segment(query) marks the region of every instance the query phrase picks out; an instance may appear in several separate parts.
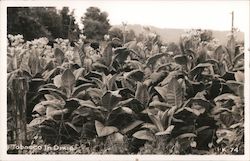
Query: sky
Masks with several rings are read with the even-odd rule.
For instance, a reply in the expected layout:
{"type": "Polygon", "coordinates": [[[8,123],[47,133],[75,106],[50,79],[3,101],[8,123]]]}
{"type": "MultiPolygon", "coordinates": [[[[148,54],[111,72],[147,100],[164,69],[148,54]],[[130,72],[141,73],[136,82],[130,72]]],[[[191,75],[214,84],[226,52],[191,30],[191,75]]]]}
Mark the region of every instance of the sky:
{"type": "Polygon", "coordinates": [[[118,25],[123,23],[121,22],[125,22],[129,24],[139,24],[147,26],[151,25],[162,28],[186,28],[184,29],[193,28],[211,29],[218,30],[231,30],[231,25],[232,19],[231,12],[234,11],[234,26],[242,31],[247,30],[250,28],[245,24],[249,23],[249,1],[245,0],[223,1],[225,0],[215,1],[148,1],[106,1],[101,1],[97,0],[95,1],[75,1],[72,3],[65,3],[57,4],[57,8],[61,9],[61,7],[66,5],[75,10],[75,15],[78,22],[80,22],[80,19],[88,7],[95,6],[101,9],[101,11],[105,11],[110,15],[108,16],[111,25],[118,25]]]}

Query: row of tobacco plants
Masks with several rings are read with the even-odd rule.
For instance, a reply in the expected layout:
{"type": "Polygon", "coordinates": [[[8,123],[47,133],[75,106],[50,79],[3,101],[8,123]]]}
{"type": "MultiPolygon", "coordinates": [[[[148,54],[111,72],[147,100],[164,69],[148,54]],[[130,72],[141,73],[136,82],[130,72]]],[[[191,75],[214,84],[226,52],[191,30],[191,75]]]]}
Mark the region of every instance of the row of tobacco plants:
{"type": "Polygon", "coordinates": [[[69,151],[65,150],[47,151],[40,149],[17,150],[9,149],[8,153],[43,154],[175,154],[244,154],[244,55],[240,45],[236,45],[235,37],[231,35],[226,46],[216,43],[212,40],[208,41],[201,40],[202,30],[192,30],[180,38],[179,49],[178,53],[164,50],[164,46],[160,46],[156,35],[148,34],[141,42],[133,41],[123,45],[117,38],[98,43],[86,43],[82,41],[71,43],[67,40],[57,39],[51,47],[45,37],[29,42],[23,42],[21,35],[9,35],[8,56],[8,90],[8,145],[20,143],[20,136],[25,139],[24,145],[74,146],[73,150],[69,151]],[[19,132],[17,126],[24,126],[19,132]],[[16,82],[22,83],[21,88],[16,82]]]}

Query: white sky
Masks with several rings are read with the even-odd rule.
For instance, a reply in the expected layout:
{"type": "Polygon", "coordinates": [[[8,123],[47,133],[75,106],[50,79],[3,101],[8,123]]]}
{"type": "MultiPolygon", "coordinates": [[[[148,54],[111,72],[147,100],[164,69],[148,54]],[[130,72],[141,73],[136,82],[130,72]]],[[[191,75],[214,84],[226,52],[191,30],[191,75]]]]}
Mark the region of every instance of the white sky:
{"type": "Polygon", "coordinates": [[[234,26],[238,28],[242,31],[245,31],[249,29],[247,23],[249,23],[249,1],[246,0],[223,1],[167,1],[111,1],[77,1],[70,3],[63,3],[58,6],[59,9],[61,6],[66,5],[75,10],[75,15],[80,22],[80,18],[84,13],[88,7],[93,6],[99,7],[103,11],[108,12],[111,25],[115,25],[120,24],[123,22],[127,22],[129,24],[133,24],[150,25],[163,28],[201,28],[206,29],[227,30],[231,30],[231,16],[230,12],[234,10],[234,26]]]}

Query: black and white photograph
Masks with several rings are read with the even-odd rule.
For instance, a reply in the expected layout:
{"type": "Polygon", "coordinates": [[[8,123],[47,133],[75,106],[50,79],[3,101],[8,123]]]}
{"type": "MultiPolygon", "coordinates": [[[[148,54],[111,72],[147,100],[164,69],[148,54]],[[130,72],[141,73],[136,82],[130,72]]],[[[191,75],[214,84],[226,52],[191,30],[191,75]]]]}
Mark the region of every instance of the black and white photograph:
{"type": "Polygon", "coordinates": [[[249,1],[139,1],[106,1],[102,0],[92,1],[7,1],[1,1],[1,89],[1,144],[3,144],[0,160],[9,160],[13,157],[19,160],[35,159],[37,160],[58,158],[65,159],[70,158],[100,160],[131,160],[135,161],[150,160],[209,160],[250,160],[249,149],[249,47],[249,1]]]}

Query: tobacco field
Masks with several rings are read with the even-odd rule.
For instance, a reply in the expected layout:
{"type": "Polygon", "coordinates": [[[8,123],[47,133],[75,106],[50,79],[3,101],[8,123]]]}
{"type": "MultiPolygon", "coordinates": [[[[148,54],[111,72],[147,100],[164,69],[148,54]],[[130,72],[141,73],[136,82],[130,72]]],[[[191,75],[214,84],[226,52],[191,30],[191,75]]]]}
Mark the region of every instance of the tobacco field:
{"type": "Polygon", "coordinates": [[[144,39],[124,43],[117,38],[110,39],[107,35],[104,41],[94,43],[86,42],[84,36],[80,37],[78,41],[72,42],[66,39],[56,39],[52,46],[46,37],[30,41],[24,41],[21,35],[8,35],[7,59],[7,133],[9,149],[8,154],[162,154],[166,155],[177,154],[244,154],[244,53],[242,49],[245,44],[238,44],[234,35],[229,35],[227,44],[221,44],[215,41],[204,38],[204,30],[191,30],[181,35],[177,50],[167,50],[169,46],[158,43],[159,36],[152,33],[144,33],[144,39]],[[57,150],[33,149],[20,149],[10,148],[14,145],[33,146],[43,146],[74,147],[70,150],[61,149],[57,150]]]}

